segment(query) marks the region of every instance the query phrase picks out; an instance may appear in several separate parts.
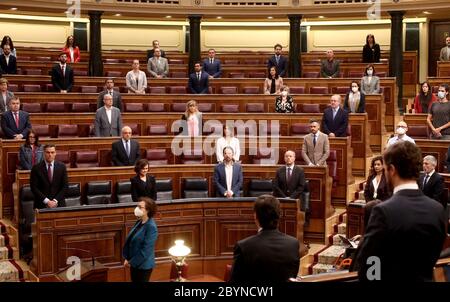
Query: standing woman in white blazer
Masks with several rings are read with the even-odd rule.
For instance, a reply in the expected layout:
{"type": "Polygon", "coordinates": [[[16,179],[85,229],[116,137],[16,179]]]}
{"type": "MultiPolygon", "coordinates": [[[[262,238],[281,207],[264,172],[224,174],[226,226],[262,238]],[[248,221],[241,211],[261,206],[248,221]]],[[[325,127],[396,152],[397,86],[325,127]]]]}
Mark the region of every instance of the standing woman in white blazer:
{"type": "Polygon", "coordinates": [[[219,163],[223,161],[224,157],[223,156],[223,149],[226,147],[230,147],[234,150],[234,154],[233,158],[235,162],[239,161],[240,153],[240,143],[238,139],[234,135],[234,129],[236,128],[229,126],[225,125],[223,129],[223,137],[221,137],[217,140],[216,145],[216,156],[217,160],[219,163]]]}
{"type": "Polygon", "coordinates": [[[127,73],[126,78],[126,85],[129,93],[141,94],[145,94],[145,91],[147,87],[147,80],[145,72],[139,70],[139,59],[138,61],[137,59],[133,61],[132,67],[133,69],[127,73]]]}

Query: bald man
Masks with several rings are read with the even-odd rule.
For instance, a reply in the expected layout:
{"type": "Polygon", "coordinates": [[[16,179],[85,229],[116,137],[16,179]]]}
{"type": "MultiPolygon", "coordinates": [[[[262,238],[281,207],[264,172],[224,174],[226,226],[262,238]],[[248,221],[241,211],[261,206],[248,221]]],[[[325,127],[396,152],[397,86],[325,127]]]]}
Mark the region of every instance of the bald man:
{"type": "Polygon", "coordinates": [[[406,123],[404,121],[400,121],[397,125],[396,131],[396,135],[389,139],[388,144],[387,142],[386,148],[398,142],[403,141],[409,141],[414,144],[416,144],[415,143],[414,139],[413,139],[406,134],[407,130],[408,132],[408,127],[406,123]]]}
{"type": "Polygon", "coordinates": [[[334,54],[333,50],[329,49],[328,51],[327,49],[326,55],[327,59],[322,61],[321,64],[321,69],[320,73],[322,78],[338,78],[340,74],[340,65],[339,61],[334,58],[334,54]]]}
{"type": "Polygon", "coordinates": [[[132,131],[130,127],[126,126],[122,128],[122,138],[112,144],[112,161],[114,166],[134,166],[136,162],[140,159],[140,146],[138,140],[131,139],[132,131]]]}
{"type": "Polygon", "coordinates": [[[289,198],[298,199],[303,191],[305,184],[305,177],[303,168],[295,165],[295,160],[296,156],[294,151],[289,150],[284,154],[285,165],[281,167],[277,170],[275,178],[273,182],[273,195],[277,197],[289,198]]]}

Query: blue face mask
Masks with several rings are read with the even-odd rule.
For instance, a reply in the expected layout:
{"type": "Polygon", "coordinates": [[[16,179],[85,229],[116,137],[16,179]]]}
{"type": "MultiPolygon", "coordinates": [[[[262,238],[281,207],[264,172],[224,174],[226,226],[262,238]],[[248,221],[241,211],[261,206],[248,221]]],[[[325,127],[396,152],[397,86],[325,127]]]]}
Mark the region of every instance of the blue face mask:
{"type": "Polygon", "coordinates": [[[441,91],[439,91],[438,94],[438,98],[440,99],[444,99],[445,97],[445,92],[441,91]]]}

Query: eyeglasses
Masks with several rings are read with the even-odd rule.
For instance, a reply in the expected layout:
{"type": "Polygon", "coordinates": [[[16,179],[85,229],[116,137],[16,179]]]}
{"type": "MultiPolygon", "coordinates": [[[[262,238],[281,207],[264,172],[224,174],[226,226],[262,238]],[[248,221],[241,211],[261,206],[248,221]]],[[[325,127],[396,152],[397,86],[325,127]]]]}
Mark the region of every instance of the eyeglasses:
{"type": "Polygon", "coordinates": [[[29,138],[35,138],[35,136],[29,136],[29,138]]]}

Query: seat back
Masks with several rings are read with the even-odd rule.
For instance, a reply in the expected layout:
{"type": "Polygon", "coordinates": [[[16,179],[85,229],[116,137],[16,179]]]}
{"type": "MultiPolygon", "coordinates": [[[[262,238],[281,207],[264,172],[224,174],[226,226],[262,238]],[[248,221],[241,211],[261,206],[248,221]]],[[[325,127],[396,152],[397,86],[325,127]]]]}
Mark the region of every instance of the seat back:
{"type": "Polygon", "coordinates": [[[125,112],[143,112],[144,110],[144,104],[142,103],[125,103],[125,112]]]}
{"type": "Polygon", "coordinates": [[[289,89],[290,93],[293,94],[304,94],[305,92],[305,87],[301,86],[291,86],[289,89]]]}
{"type": "Polygon", "coordinates": [[[250,197],[257,197],[264,194],[272,194],[272,179],[250,179],[248,186],[248,194],[246,194],[250,197]]]}
{"type": "Polygon", "coordinates": [[[124,123],[123,127],[124,126],[127,126],[131,128],[132,132],[132,135],[136,136],[140,136],[141,134],[141,128],[140,124],[134,123],[124,123]]]}
{"type": "Polygon", "coordinates": [[[75,168],[98,167],[99,167],[98,156],[98,151],[76,151],[75,154],[75,168]]]}
{"type": "Polygon", "coordinates": [[[105,75],[107,76],[105,77],[120,77],[122,76],[122,72],[120,71],[106,71],[105,75]]]}
{"type": "Polygon", "coordinates": [[[149,90],[151,94],[166,94],[166,87],[162,86],[157,86],[159,87],[150,87],[149,90]]]}
{"type": "Polygon", "coordinates": [[[42,70],[40,69],[26,69],[25,71],[25,75],[42,75],[42,70]]]}
{"type": "Polygon", "coordinates": [[[66,111],[65,104],[64,102],[48,102],[47,104],[46,111],[50,113],[59,113],[64,112],[66,111]]]}
{"type": "Polygon", "coordinates": [[[186,78],[187,76],[186,72],[180,71],[175,71],[170,73],[171,78],[186,78]]]}
{"type": "Polygon", "coordinates": [[[249,87],[244,87],[243,89],[243,93],[246,94],[260,94],[260,87],[256,86],[253,86],[249,87]]]}
{"type": "Polygon", "coordinates": [[[323,87],[313,86],[315,87],[310,87],[310,93],[313,94],[327,94],[329,93],[328,88],[329,87],[323,87]]]}
{"type": "Polygon", "coordinates": [[[198,106],[198,110],[201,112],[212,112],[213,106],[213,104],[211,103],[199,103],[198,106]]]}
{"type": "Polygon", "coordinates": [[[56,160],[64,163],[67,168],[69,168],[71,167],[70,156],[69,151],[64,151],[58,150],[58,151],[56,155],[56,160]]]}
{"type": "Polygon", "coordinates": [[[429,133],[428,129],[429,129],[427,125],[409,125],[408,128],[407,135],[415,139],[428,139],[429,137],[429,133]]]}
{"type": "Polygon", "coordinates": [[[120,181],[116,183],[116,194],[117,202],[119,203],[123,203],[132,202],[131,191],[131,182],[129,181],[120,181]]]}
{"type": "Polygon", "coordinates": [[[227,86],[223,87],[220,87],[220,93],[223,94],[237,94],[238,92],[238,88],[234,86],[227,86]]]}
{"type": "Polygon", "coordinates": [[[38,84],[24,84],[23,87],[23,91],[26,92],[41,92],[41,86],[38,84]]]}
{"type": "Polygon", "coordinates": [[[166,124],[152,124],[147,127],[147,134],[150,135],[166,135],[168,134],[168,130],[166,124]]]}
{"type": "Polygon", "coordinates": [[[308,124],[297,123],[293,123],[292,125],[291,123],[291,133],[290,131],[291,136],[302,136],[306,135],[310,133],[310,129],[308,124]]]}
{"type": "Polygon", "coordinates": [[[320,113],[320,111],[319,104],[298,104],[298,109],[297,113],[320,113]]]}
{"type": "Polygon", "coordinates": [[[173,198],[172,178],[168,178],[166,179],[156,179],[155,184],[156,182],[157,200],[157,201],[170,200],[174,199],[173,198]]]}
{"type": "Polygon", "coordinates": [[[81,205],[81,197],[80,184],[78,183],[69,183],[68,185],[68,189],[66,193],[65,198],[66,207],[78,206],[81,205]]]}
{"type": "Polygon", "coordinates": [[[165,104],[163,103],[148,103],[147,106],[147,111],[150,112],[164,112],[165,110],[165,104]]]}
{"type": "Polygon", "coordinates": [[[246,112],[253,113],[263,113],[265,112],[264,107],[264,103],[247,103],[246,106],[246,112]]]}
{"type": "Polygon", "coordinates": [[[266,74],[263,72],[249,72],[248,75],[249,78],[265,78],[266,74]]]}
{"type": "Polygon", "coordinates": [[[328,159],[326,160],[329,171],[329,177],[330,175],[333,179],[333,186],[334,188],[337,184],[338,179],[337,172],[337,157],[336,150],[330,150],[330,153],[328,159]]]}
{"type": "Polygon", "coordinates": [[[186,198],[207,198],[209,194],[208,193],[208,182],[206,178],[188,178],[184,179],[183,193],[183,197],[186,198]]]}
{"type": "Polygon", "coordinates": [[[22,103],[22,110],[29,113],[40,113],[41,111],[41,104],[39,103],[22,103]]]}
{"type": "Polygon", "coordinates": [[[83,85],[82,87],[81,85],[81,92],[84,93],[97,93],[98,88],[96,87],[98,86],[87,86],[83,85]]]}
{"type": "Polygon", "coordinates": [[[44,138],[48,138],[51,137],[50,129],[49,125],[33,125],[32,127],[33,129],[39,137],[40,139],[44,138]]]}
{"type": "Polygon", "coordinates": [[[96,181],[94,182],[88,182],[86,185],[86,189],[87,195],[86,204],[90,205],[95,204],[109,204],[111,201],[111,181],[96,181]]]}
{"type": "Polygon", "coordinates": [[[35,222],[34,201],[34,197],[32,193],[31,189],[29,185],[24,185],[20,190],[19,198],[20,200],[20,216],[19,223],[20,245],[22,254],[26,254],[32,251],[33,246],[32,241],[32,231],[31,224],[35,222]]]}
{"type": "Polygon", "coordinates": [[[77,102],[72,104],[72,108],[71,111],[74,112],[90,112],[90,107],[89,103],[81,103],[77,102]]]}
{"type": "Polygon", "coordinates": [[[172,103],[171,106],[171,111],[174,112],[185,112],[186,108],[186,104],[184,103],[172,103]]]}
{"type": "Polygon", "coordinates": [[[169,93],[172,94],[186,94],[186,87],[184,86],[172,86],[170,87],[169,88],[169,93]]]}
{"type": "Polygon", "coordinates": [[[57,136],[58,138],[65,137],[78,137],[78,125],[66,124],[60,124],[62,125],[58,125],[58,132],[57,136]]]}
{"type": "Polygon", "coordinates": [[[230,72],[229,74],[229,78],[244,78],[245,76],[245,74],[240,72],[230,72]]]}
{"type": "Polygon", "coordinates": [[[151,165],[167,165],[168,163],[168,158],[167,153],[165,149],[146,149],[146,158],[151,165]]]}
{"type": "Polygon", "coordinates": [[[319,72],[303,72],[303,78],[318,78],[319,76],[319,72]]]}
{"type": "Polygon", "coordinates": [[[239,112],[239,104],[224,104],[222,105],[221,106],[221,112],[226,113],[235,113],[239,112]]]}
{"type": "Polygon", "coordinates": [[[345,93],[349,92],[349,87],[345,86],[337,86],[339,87],[334,87],[332,88],[332,92],[336,94],[347,94],[345,93]]]}
{"type": "Polygon", "coordinates": [[[74,77],[75,76],[88,76],[88,71],[86,70],[82,70],[77,69],[73,70],[74,77]]]}

